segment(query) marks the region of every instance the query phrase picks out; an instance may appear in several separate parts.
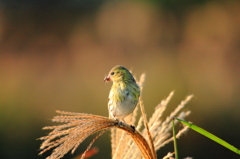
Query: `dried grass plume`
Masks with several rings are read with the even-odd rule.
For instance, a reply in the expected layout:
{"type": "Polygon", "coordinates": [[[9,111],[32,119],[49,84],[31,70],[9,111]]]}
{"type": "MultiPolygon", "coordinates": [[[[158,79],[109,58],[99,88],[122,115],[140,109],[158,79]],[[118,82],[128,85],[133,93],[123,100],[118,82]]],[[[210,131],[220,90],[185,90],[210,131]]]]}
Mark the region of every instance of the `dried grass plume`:
{"type": "MultiPolygon", "coordinates": [[[[62,115],[53,117],[52,121],[57,122],[62,122],[62,125],[52,126],[47,126],[42,129],[47,130],[53,130],[48,135],[40,138],[43,142],[40,148],[41,150],[40,155],[54,147],[52,154],[46,158],[49,159],[57,159],[61,158],[70,151],[73,153],[80,144],[89,136],[97,133],[97,135],[89,145],[81,157],[83,159],[86,153],[91,147],[97,138],[99,137],[108,130],[111,130],[111,137],[112,159],[130,159],[128,158],[138,159],[142,158],[149,159],[157,159],[156,151],[173,140],[172,133],[171,135],[172,126],[171,121],[172,117],[177,117],[183,119],[190,114],[190,111],[184,111],[183,109],[193,96],[187,96],[165,120],[162,119],[162,115],[166,108],[174,93],[175,92],[171,92],[168,97],[160,102],[155,108],[155,110],[147,122],[147,117],[143,106],[142,96],[140,96],[139,105],[130,116],[127,117],[126,122],[136,126],[134,127],[107,117],[97,115],[82,113],[77,113],[61,111],[56,112],[62,115]],[[139,119],[137,121],[137,115],[139,111],[139,107],[142,113],[139,119]]],[[[183,133],[187,131],[188,127],[184,127],[178,132],[177,137],[179,138],[183,133]]],[[[142,89],[145,78],[145,74],[143,74],[138,83],[142,89]]],[[[169,152],[164,158],[172,158],[173,153],[169,152]]]]}

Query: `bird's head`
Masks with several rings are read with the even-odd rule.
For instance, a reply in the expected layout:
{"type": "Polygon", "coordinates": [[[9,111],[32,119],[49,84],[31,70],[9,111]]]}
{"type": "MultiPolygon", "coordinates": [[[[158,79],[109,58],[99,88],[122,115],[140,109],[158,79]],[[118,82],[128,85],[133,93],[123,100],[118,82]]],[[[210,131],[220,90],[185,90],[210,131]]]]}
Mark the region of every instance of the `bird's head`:
{"type": "Polygon", "coordinates": [[[108,81],[119,82],[131,82],[131,81],[135,82],[135,80],[132,75],[125,67],[118,65],[112,68],[107,76],[107,77],[104,78],[104,82],[108,81]]]}

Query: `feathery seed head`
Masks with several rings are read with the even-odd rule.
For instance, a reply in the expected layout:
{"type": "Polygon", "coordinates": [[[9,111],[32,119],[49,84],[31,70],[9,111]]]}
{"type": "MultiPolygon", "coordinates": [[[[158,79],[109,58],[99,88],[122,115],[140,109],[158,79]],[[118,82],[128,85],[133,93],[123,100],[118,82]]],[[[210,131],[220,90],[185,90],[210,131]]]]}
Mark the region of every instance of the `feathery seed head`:
{"type": "Polygon", "coordinates": [[[127,82],[125,83],[131,82],[135,82],[135,80],[131,73],[124,67],[120,65],[118,65],[112,68],[107,76],[107,77],[104,78],[104,82],[108,81],[119,82],[127,82]]]}

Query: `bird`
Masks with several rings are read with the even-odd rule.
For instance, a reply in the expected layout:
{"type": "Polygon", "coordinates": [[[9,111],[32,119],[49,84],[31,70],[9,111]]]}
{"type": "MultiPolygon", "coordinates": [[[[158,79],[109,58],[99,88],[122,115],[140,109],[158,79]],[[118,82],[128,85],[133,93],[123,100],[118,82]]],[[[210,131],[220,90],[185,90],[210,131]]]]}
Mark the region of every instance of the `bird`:
{"type": "Polygon", "coordinates": [[[123,66],[119,65],[113,67],[105,78],[104,77],[104,82],[112,81],[113,83],[111,89],[109,93],[108,104],[109,117],[114,119],[118,121],[121,120],[126,123],[124,119],[126,117],[132,113],[136,107],[138,103],[140,94],[140,88],[133,76],[128,69],[123,66]]]}

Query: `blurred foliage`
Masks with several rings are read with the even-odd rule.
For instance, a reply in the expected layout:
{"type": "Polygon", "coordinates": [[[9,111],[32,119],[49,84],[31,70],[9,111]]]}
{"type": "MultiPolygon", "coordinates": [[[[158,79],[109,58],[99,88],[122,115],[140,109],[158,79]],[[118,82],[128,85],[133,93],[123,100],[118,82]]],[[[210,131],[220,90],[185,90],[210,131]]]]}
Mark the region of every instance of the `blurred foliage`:
{"type": "MultiPolygon", "coordinates": [[[[0,123],[1,128],[0,135],[0,158],[42,158],[46,156],[37,156],[39,147],[41,142],[35,139],[41,136],[45,136],[45,132],[40,129],[44,126],[53,124],[49,119],[56,115],[54,110],[59,110],[90,113],[108,116],[107,107],[107,99],[111,84],[103,84],[103,78],[113,66],[120,64],[132,70],[134,75],[138,76],[145,71],[147,77],[143,92],[143,97],[147,113],[151,114],[155,106],[172,90],[176,91],[174,100],[170,103],[168,113],[188,94],[194,94],[196,98],[188,105],[192,113],[189,120],[239,148],[239,130],[235,128],[239,123],[240,109],[239,105],[240,83],[240,70],[239,66],[240,60],[240,2],[235,0],[227,1],[190,1],[184,0],[180,1],[174,0],[150,1],[91,1],[83,0],[59,1],[1,0],[0,5],[0,123]]],[[[186,136],[179,141],[180,152],[180,158],[191,156],[195,158],[235,158],[240,157],[190,131],[186,136]],[[212,145],[210,149],[205,145],[212,145]]],[[[100,152],[92,158],[110,158],[110,149],[109,138],[106,134],[96,142],[100,152]]],[[[169,145],[160,150],[158,156],[161,157],[173,149],[173,145],[169,145]]],[[[80,146],[75,155],[81,154],[90,140],[80,146]]],[[[73,158],[70,154],[67,158],[73,158]]]]}

